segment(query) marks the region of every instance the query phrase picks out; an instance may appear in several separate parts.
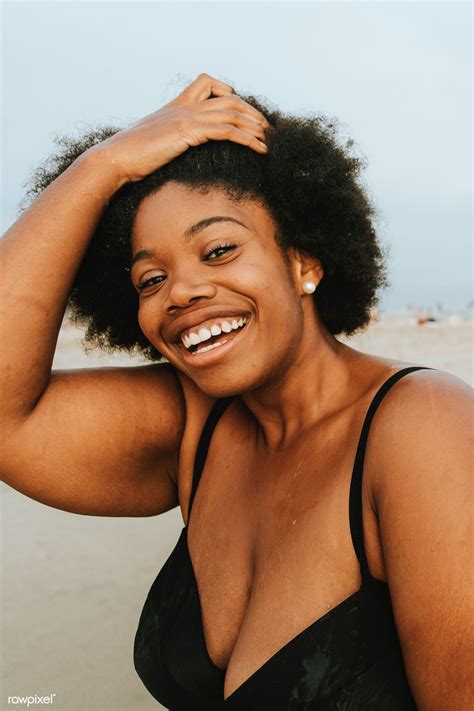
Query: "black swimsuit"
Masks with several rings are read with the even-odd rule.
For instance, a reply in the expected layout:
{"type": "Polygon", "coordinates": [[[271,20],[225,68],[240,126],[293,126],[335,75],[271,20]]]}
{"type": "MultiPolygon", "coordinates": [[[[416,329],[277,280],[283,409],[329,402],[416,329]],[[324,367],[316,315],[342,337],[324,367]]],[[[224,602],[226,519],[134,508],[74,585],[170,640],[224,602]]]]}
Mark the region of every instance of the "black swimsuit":
{"type": "MultiPolygon", "coordinates": [[[[183,528],[177,544],[149,591],[140,619],[134,646],[134,661],[136,670],[147,689],[159,702],[172,711],[233,711],[417,711],[406,677],[387,584],[372,577],[369,571],[363,541],[362,514],[362,477],[364,457],[369,428],[377,407],[390,387],[403,376],[422,367],[416,366],[402,369],[387,379],[376,393],[367,412],[358,444],[351,481],[349,504],[350,531],[361,572],[361,585],[359,589],[288,642],[224,701],[225,672],[213,663],[206,649],[198,591],[187,543],[187,527],[183,528]]],[[[190,509],[204,465],[211,437],[218,420],[232,398],[224,398],[216,401],[203,430],[195,459],[190,509]]]]}

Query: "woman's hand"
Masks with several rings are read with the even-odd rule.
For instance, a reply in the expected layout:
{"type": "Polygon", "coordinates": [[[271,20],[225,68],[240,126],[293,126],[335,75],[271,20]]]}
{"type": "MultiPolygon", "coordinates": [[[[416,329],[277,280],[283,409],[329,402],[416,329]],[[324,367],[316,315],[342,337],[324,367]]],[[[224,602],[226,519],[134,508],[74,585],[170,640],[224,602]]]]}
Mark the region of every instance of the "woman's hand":
{"type": "Polygon", "coordinates": [[[217,80],[206,74],[201,74],[175,99],[160,109],[94,147],[91,151],[105,151],[108,160],[113,164],[116,177],[121,184],[138,181],[185,152],[190,146],[196,146],[211,140],[230,140],[250,148],[261,154],[266,154],[265,131],[269,124],[262,114],[236,95],[232,87],[217,80]]]}

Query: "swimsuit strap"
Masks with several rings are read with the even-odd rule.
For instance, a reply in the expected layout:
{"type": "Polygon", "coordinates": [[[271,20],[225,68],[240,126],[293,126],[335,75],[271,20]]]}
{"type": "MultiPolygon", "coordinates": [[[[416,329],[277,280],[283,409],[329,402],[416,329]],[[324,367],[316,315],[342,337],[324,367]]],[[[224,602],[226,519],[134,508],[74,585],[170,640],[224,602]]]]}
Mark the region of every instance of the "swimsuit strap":
{"type": "Polygon", "coordinates": [[[212,435],[219,419],[233,398],[232,396],[217,399],[210,412],[203,428],[198,445],[194,462],[192,486],[188,509],[188,525],[194,499],[199,483],[206,459],[212,435]]]}
{"type": "Polygon", "coordinates": [[[350,488],[349,503],[349,514],[351,535],[354,547],[360,566],[362,582],[372,577],[369,571],[367,559],[364,545],[362,507],[362,478],[365,453],[369,430],[372,420],[379,405],[383,398],[392,386],[401,378],[414,371],[424,369],[433,369],[423,366],[411,366],[398,371],[388,378],[377,391],[370,404],[362,428],[354,463],[350,488]]]}

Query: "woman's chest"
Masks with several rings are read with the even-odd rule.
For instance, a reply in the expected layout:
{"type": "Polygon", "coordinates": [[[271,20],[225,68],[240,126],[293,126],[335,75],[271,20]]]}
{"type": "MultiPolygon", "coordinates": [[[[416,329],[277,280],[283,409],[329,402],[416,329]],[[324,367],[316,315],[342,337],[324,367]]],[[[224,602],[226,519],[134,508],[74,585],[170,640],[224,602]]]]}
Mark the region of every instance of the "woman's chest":
{"type": "MultiPolygon", "coordinates": [[[[284,455],[263,458],[242,438],[236,437],[231,445],[223,437],[213,440],[195,498],[188,533],[189,551],[198,587],[207,650],[214,664],[226,670],[226,693],[230,693],[290,640],[356,591],[360,585],[359,567],[352,543],[349,523],[348,506],[353,457],[356,445],[348,424],[344,431],[332,428],[331,435],[323,431],[284,455]]],[[[373,537],[370,509],[366,504],[364,522],[369,538],[373,537]]],[[[376,559],[376,545],[371,556],[376,559]]]]}

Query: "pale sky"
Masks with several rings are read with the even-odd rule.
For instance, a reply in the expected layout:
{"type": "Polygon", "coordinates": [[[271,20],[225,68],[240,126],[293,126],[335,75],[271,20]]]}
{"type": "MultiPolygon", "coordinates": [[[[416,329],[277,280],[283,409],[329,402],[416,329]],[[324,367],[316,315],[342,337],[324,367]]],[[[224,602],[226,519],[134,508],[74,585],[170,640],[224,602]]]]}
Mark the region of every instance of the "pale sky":
{"type": "Polygon", "coordinates": [[[380,236],[391,248],[389,271],[392,285],[381,301],[384,310],[402,309],[408,304],[429,306],[441,302],[452,309],[465,306],[472,298],[471,199],[472,177],[472,112],[471,5],[467,2],[183,2],[67,2],[3,2],[3,229],[14,221],[27,174],[52,151],[52,135],[81,131],[85,124],[110,123],[123,125],[160,107],[184,86],[185,81],[204,71],[233,84],[238,92],[261,95],[289,113],[320,112],[339,118],[345,133],[353,137],[368,160],[367,185],[380,215],[380,236]]]}

